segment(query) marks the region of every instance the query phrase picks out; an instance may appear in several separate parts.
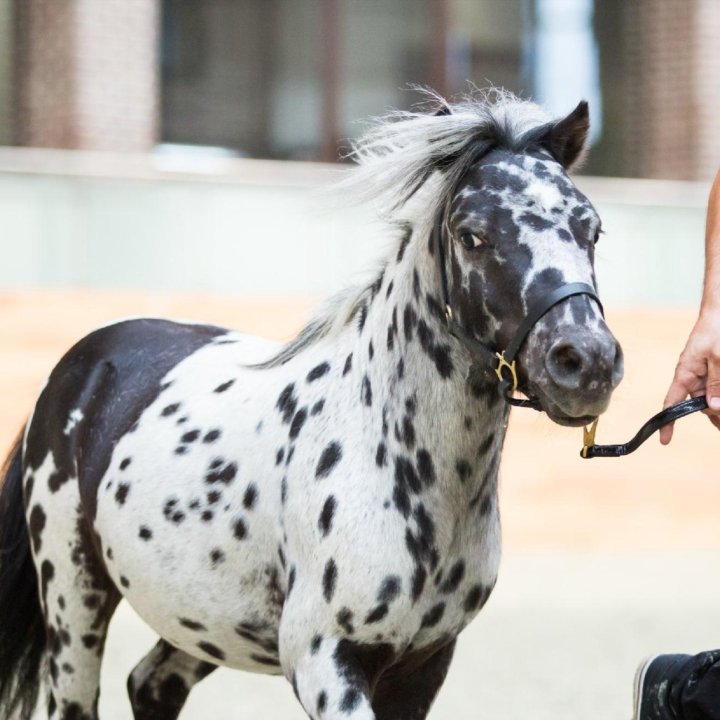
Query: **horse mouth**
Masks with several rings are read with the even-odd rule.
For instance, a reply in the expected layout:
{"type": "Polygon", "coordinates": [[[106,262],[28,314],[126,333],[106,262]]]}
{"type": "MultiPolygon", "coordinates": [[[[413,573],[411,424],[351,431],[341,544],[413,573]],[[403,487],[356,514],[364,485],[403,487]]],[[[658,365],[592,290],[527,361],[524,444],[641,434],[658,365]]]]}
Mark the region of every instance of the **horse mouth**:
{"type": "Polygon", "coordinates": [[[597,419],[598,415],[586,415],[574,417],[555,411],[546,410],[546,413],[553,422],[562,426],[577,427],[588,426],[597,419]]]}
{"type": "Polygon", "coordinates": [[[562,408],[560,404],[551,400],[542,392],[537,390],[534,394],[547,416],[555,423],[562,426],[573,427],[580,427],[590,425],[605,409],[606,403],[601,403],[602,407],[597,407],[598,403],[590,404],[590,406],[594,411],[579,414],[571,413],[562,408]]]}

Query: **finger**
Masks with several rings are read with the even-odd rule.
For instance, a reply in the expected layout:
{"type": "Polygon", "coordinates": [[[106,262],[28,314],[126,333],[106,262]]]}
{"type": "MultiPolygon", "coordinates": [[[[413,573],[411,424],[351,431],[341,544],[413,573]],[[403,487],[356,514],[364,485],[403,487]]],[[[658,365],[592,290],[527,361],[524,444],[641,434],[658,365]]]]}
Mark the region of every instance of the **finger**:
{"type": "Polygon", "coordinates": [[[684,382],[679,382],[676,375],[667,393],[663,402],[663,407],[664,409],[685,399],[692,391],[684,382]]]}
{"type": "Polygon", "coordinates": [[[706,385],[706,398],[710,412],[720,412],[720,357],[712,353],[708,358],[707,367],[708,371],[706,385]]]}
{"type": "MultiPolygon", "coordinates": [[[[706,367],[698,364],[693,365],[684,360],[686,355],[682,354],[677,364],[672,382],[664,400],[663,409],[682,401],[689,395],[704,390],[706,378],[706,367]]],[[[674,423],[670,423],[660,430],[660,442],[665,446],[671,441],[674,429],[674,423]]]]}
{"type": "Polygon", "coordinates": [[[664,426],[660,430],[659,437],[661,445],[666,445],[670,443],[672,439],[674,427],[674,422],[664,426]]]}
{"type": "Polygon", "coordinates": [[[720,416],[714,415],[708,415],[708,418],[715,427],[719,430],[720,430],[720,416]]]}
{"type": "MultiPolygon", "coordinates": [[[[664,409],[672,405],[685,399],[689,393],[688,389],[685,384],[678,379],[679,370],[676,370],[675,377],[665,397],[663,404],[664,409]]],[[[670,423],[660,429],[659,437],[661,444],[666,445],[671,441],[674,429],[674,423],[670,423]]]]}

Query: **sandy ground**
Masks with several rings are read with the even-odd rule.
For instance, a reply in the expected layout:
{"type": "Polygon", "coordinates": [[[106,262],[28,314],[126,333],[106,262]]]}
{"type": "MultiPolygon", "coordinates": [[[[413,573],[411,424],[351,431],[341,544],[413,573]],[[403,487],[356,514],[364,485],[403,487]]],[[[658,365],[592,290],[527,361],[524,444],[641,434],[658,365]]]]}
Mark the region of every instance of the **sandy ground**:
{"type": "MultiPolygon", "coordinates": [[[[633,456],[623,459],[580,460],[581,431],[555,427],[542,414],[518,410],[513,413],[503,460],[501,499],[505,552],[499,583],[486,609],[462,637],[450,676],[431,715],[433,719],[510,718],[607,720],[628,717],[633,667],[644,654],[666,650],[693,650],[720,645],[720,573],[720,486],[715,468],[720,460],[720,437],[702,416],[681,420],[671,447],[664,448],[653,438],[633,456]]],[[[117,317],[157,315],[204,320],[276,338],[288,338],[307,316],[313,302],[306,298],[267,300],[111,293],[47,292],[0,294],[0,446],[8,446],[21,425],[44,378],[60,355],[82,334],[117,317]]],[[[659,406],[693,317],[691,312],[608,311],[608,319],[626,352],[626,376],[598,430],[598,442],[625,442],[659,406]]],[[[220,670],[195,691],[182,717],[186,720],[212,718],[303,718],[285,681],[220,670]]],[[[113,623],[105,667],[101,705],[103,720],[126,720],[131,717],[124,695],[125,676],[154,638],[127,607],[121,607],[113,623]]]]}

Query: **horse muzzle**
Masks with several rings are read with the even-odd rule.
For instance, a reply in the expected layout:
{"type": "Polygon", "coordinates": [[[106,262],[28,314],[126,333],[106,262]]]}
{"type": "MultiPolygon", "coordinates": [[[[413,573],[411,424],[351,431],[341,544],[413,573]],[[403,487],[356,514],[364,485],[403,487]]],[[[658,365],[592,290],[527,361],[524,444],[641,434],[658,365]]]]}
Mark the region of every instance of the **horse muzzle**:
{"type": "Polygon", "coordinates": [[[600,332],[574,328],[572,334],[557,337],[544,355],[543,381],[532,384],[532,389],[549,416],[556,422],[563,425],[580,426],[593,420],[606,410],[613,391],[623,379],[623,354],[620,345],[608,330],[600,332]]]}

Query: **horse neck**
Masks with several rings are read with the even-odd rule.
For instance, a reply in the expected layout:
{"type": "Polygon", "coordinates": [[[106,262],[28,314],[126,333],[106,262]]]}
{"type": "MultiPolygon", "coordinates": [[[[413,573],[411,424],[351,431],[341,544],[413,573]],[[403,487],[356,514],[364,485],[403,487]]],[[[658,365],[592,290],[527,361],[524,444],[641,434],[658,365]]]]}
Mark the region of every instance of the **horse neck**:
{"type": "Polygon", "coordinates": [[[420,475],[426,473],[448,502],[458,501],[464,508],[482,492],[489,480],[494,483],[507,421],[508,405],[501,400],[496,383],[468,379],[483,374],[470,372],[473,359],[465,348],[449,335],[439,301],[439,282],[428,242],[416,236],[386,265],[381,280],[375,283],[360,312],[355,329],[353,369],[361,383],[361,403],[372,410],[371,439],[378,442],[376,462],[391,465],[411,460],[420,475]]]}

